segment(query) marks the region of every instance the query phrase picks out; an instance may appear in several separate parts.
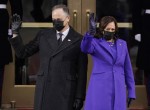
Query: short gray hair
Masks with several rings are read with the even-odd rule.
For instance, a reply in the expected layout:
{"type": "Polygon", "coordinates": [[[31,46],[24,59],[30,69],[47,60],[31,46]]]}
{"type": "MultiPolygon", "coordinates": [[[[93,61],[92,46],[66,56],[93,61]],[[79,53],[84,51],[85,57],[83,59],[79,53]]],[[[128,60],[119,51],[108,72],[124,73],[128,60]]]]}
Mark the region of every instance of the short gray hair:
{"type": "Polygon", "coordinates": [[[58,4],[60,5],[56,5],[52,8],[52,12],[55,10],[60,8],[61,9],[68,15],[69,15],[69,10],[67,6],[62,4],[58,4]]]}

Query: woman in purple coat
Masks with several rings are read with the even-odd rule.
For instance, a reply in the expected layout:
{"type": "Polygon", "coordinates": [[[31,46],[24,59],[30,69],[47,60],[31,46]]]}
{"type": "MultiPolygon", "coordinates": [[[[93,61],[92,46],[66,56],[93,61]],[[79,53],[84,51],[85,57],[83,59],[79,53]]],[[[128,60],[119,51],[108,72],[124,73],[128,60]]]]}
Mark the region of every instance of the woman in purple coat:
{"type": "Polygon", "coordinates": [[[90,31],[85,34],[81,44],[81,48],[83,52],[91,55],[94,63],[92,72],[87,92],[85,103],[84,110],[127,110],[126,105],[127,107],[126,100],[126,89],[127,87],[128,102],[128,106],[129,106],[132,100],[135,99],[135,85],[132,68],[126,42],[120,39],[116,36],[118,29],[117,22],[115,18],[111,16],[106,16],[101,19],[99,26],[99,38],[95,38],[94,36],[96,32],[96,24],[94,20],[94,14],[93,12],[90,16],[90,31]]]}

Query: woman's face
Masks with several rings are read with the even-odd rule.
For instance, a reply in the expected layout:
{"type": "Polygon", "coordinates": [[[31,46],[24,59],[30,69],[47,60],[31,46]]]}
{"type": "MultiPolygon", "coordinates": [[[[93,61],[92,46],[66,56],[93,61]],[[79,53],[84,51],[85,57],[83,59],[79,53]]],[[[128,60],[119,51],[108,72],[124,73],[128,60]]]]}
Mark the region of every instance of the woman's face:
{"type": "Polygon", "coordinates": [[[115,23],[114,22],[110,22],[105,28],[104,31],[115,32],[115,23]]]}

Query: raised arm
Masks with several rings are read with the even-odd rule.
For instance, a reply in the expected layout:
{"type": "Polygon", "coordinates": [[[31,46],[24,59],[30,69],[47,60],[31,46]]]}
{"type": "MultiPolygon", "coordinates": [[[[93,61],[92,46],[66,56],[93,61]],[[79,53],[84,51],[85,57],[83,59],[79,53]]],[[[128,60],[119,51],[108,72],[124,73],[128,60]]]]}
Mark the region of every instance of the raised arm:
{"type": "Polygon", "coordinates": [[[9,40],[15,51],[16,55],[20,58],[25,58],[30,56],[37,52],[38,52],[39,48],[39,38],[40,34],[37,35],[33,40],[28,43],[29,44],[24,45],[21,37],[19,33],[19,31],[21,27],[22,21],[20,17],[20,15],[16,14],[14,14],[12,18],[11,25],[13,36],[14,37],[9,38],[9,40]]]}
{"type": "Polygon", "coordinates": [[[85,53],[92,54],[94,51],[93,37],[96,33],[96,19],[94,17],[94,13],[90,13],[89,22],[89,29],[87,33],[85,34],[81,43],[81,50],[85,53]]]}

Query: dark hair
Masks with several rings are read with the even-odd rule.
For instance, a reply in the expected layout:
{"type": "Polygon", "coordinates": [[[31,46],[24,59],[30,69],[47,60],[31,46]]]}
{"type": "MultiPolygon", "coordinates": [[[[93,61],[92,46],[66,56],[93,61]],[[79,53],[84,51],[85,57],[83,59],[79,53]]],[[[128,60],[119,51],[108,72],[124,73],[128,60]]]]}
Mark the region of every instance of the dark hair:
{"type": "Polygon", "coordinates": [[[67,6],[62,4],[58,4],[60,5],[55,5],[52,9],[53,12],[55,9],[59,9],[59,8],[63,9],[64,12],[69,15],[69,10],[67,6]]]}
{"type": "Polygon", "coordinates": [[[98,31],[99,35],[100,38],[103,34],[103,32],[106,27],[109,23],[114,22],[115,24],[115,33],[117,38],[118,36],[117,35],[118,31],[118,27],[116,19],[112,16],[106,16],[102,17],[99,23],[99,33],[98,31]]]}

